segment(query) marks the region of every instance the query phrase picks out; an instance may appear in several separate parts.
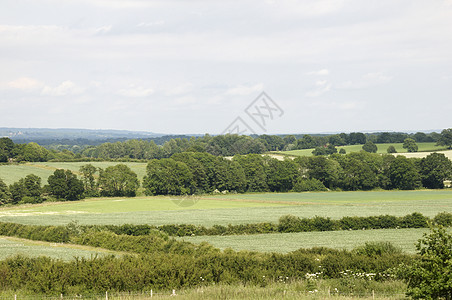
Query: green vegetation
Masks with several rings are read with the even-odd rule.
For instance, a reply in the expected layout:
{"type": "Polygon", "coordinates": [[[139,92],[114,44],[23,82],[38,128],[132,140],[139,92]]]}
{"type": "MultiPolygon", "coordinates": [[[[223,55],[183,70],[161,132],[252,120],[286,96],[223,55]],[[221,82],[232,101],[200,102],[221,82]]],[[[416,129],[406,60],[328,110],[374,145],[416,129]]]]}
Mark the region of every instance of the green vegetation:
{"type": "Polygon", "coordinates": [[[104,249],[70,244],[53,243],[37,241],[33,241],[26,239],[8,237],[0,236],[0,260],[13,257],[18,255],[34,257],[45,256],[66,261],[70,261],[74,259],[74,257],[89,258],[96,256],[113,255],[122,255],[123,253],[104,249]]]}
{"type": "MultiPolygon", "coordinates": [[[[403,153],[408,151],[403,148],[403,143],[375,143],[375,146],[377,146],[377,153],[382,154],[387,153],[387,148],[393,146],[397,153],[403,153]]],[[[444,150],[447,148],[441,145],[438,145],[434,142],[426,142],[424,143],[417,143],[418,148],[418,152],[430,152],[444,150]]],[[[277,151],[273,153],[276,153],[294,156],[311,156],[314,149],[310,148],[311,149],[305,149],[285,151],[277,151]]],[[[343,149],[348,153],[353,152],[358,152],[362,150],[362,145],[349,145],[345,146],[338,146],[337,148],[338,150],[343,149]]]]}
{"type": "Polygon", "coordinates": [[[207,242],[212,245],[221,249],[231,248],[237,251],[246,250],[251,251],[287,253],[302,248],[324,247],[338,249],[344,249],[351,250],[368,242],[390,242],[408,253],[416,253],[415,243],[429,230],[421,227],[420,229],[376,229],[372,230],[340,231],[312,232],[264,234],[246,235],[220,236],[196,236],[179,238],[185,241],[195,243],[207,242]]]}

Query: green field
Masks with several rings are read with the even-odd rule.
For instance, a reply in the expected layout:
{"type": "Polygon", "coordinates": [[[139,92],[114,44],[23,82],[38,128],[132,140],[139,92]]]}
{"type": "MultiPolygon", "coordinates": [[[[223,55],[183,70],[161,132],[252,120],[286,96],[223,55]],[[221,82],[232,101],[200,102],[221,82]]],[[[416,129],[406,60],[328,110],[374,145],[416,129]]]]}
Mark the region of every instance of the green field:
{"type": "MultiPolygon", "coordinates": [[[[119,164],[120,162],[42,162],[40,163],[30,163],[6,165],[0,165],[0,177],[5,183],[9,185],[30,174],[34,174],[41,177],[43,184],[47,184],[47,178],[57,169],[68,169],[78,174],[80,167],[87,164],[91,164],[96,167],[105,168],[119,164]]],[[[147,163],[126,162],[125,164],[131,168],[138,176],[141,181],[146,172],[146,167],[147,163]]]]}
{"type": "Polygon", "coordinates": [[[336,219],[346,216],[367,216],[388,214],[402,217],[415,211],[431,217],[442,211],[452,211],[452,190],[421,190],[419,191],[391,191],[292,193],[235,194],[231,195],[205,196],[187,200],[192,206],[180,205],[179,201],[186,199],[182,197],[163,197],[109,198],[96,198],[73,202],[44,203],[39,205],[29,205],[13,206],[0,208],[0,221],[15,222],[27,224],[66,224],[72,221],[77,221],[81,224],[150,224],[154,225],[171,224],[196,224],[205,226],[265,222],[277,222],[282,215],[292,214],[301,217],[312,217],[316,215],[336,219]]]}
{"type": "MultiPolygon", "coordinates": [[[[432,142],[433,143],[417,143],[419,152],[427,152],[444,150],[447,149],[443,146],[436,146],[436,143],[432,142]]],[[[404,143],[382,144],[377,143],[376,145],[378,149],[376,153],[387,153],[387,148],[391,145],[395,147],[395,148],[398,153],[403,153],[408,151],[402,147],[404,143]]],[[[312,156],[312,151],[315,149],[300,149],[302,150],[280,151],[271,153],[275,153],[293,156],[312,156]]],[[[342,148],[346,150],[346,153],[354,152],[358,152],[362,150],[362,145],[350,145],[346,146],[337,147],[338,151],[342,148]]]]}
{"type": "Polygon", "coordinates": [[[200,243],[205,241],[220,249],[231,248],[236,251],[245,250],[249,250],[263,252],[274,252],[287,253],[301,248],[324,247],[351,250],[362,245],[366,242],[390,242],[399,247],[405,252],[412,253],[416,253],[415,243],[421,238],[423,234],[429,231],[428,229],[381,229],[379,230],[336,231],[318,232],[284,233],[226,236],[208,236],[188,237],[180,238],[186,241],[194,243],[200,243]]]}
{"type": "Polygon", "coordinates": [[[97,255],[98,256],[114,254],[120,255],[121,253],[103,249],[77,245],[53,243],[37,241],[31,241],[31,240],[0,236],[0,260],[16,255],[35,256],[33,257],[42,256],[46,256],[69,261],[75,257],[82,257],[89,258],[97,255]]]}

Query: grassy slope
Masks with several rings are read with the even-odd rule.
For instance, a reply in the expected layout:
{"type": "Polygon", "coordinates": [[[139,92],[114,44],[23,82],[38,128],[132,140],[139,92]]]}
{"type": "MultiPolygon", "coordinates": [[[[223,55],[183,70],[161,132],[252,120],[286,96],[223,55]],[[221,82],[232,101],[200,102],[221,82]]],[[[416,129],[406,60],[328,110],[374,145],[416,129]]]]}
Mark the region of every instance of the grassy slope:
{"type": "Polygon", "coordinates": [[[359,192],[292,193],[239,194],[235,195],[204,196],[195,201],[192,206],[179,206],[178,201],[184,198],[156,197],[141,197],[126,199],[88,199],[84,201],[6,207],[0,208],[0,221],[18,222],[28,224],[66,224],[74,220],[78,221],[82,224],[122,224],[126,223],[141,224],[146,223],[155,225],[180,223],[199,224],[210,226],[217,224],[237,224],[263,222],[268,221],[277,222],[281,215],[292,214],[301,217],[312,217],[316,215],[337,219],[346,216],[366,216],[386,214],[401,216],[414,212],[419,212],[431,217],[442,211],[452,211],[452,190],[437,191],[429,190],[420,191],[383,191],[359,192]]]}
{"type": "Polygon", "coordinates": [[[84,257],[89,258],[96,255],[106,255],[113,254],[120,255],[122,253],[99,248],[68,244],[61,244],[45,242],[9,237],[4,237],[0,236],[0,259],[5,259],[5,258],[17,255],[36,256],[45,256],[65,260],[70,260],[76,257],[84,257]]]}
{"type": "MultiPolygon", "coordinates": [[[[104,168],[119,164],[119,162],[43,162],[41,163],[29,163],[14,165],[0,165],[0,176],[6,184],[10,184],[19,180],[29,174],[34,174],[41,177],[43,183],[47,183],[47,178],[57,169],[69,169],[77,174],[81,166],[89,163],[97,167],[104,168]]],[[[125,163],[137,174],[140,180],[144,177],[147,163],[140,163],[129,162],[125,163]]]]}
{"type": "MultiPolygon", "coordinates": [[[[387,148],[391,145],[395,147],[397,152],[400,153],[406,152],[406,149],[403,148],[403,143],[395,143],[391,144],[376,144],[378,149],[376,153],[387,153],[387,148]]],[[[419,146],[418,152],[426,152],[443,150],[446,149],[442,146],[436,146],[436,143],[418,143],[418,148],[419,146]]],[[[298,156],[311,156],[314,149],[304,149],[300,150],[295,150],[287,151],[273,152],[278,153],[289,155],[298,156]]],[[[354,152],[358,152],[362,150],[362,145],[351,145],[347,146],[337,147],[338,151],[342,148],[346,150],[347,153],[354,152]]]]}
{"type": "Polygon", "coordinates": [[[415,244],[428,229],[383,229],[379,230],[338,231],[324,232],[313,232],[270,234],[247,235],[227,236],[213,236],[183,237],[185,241],[196,243],[206,241],[214,246],[222,249],[229,248],[236,250],[248,250],[266,252],[276,252],[287,253],[301,248],[324,247],[350,250],[367,242],[372,241],[379,241],[390,242],[407,252],[412,253],[416,252],[415,244]]]}

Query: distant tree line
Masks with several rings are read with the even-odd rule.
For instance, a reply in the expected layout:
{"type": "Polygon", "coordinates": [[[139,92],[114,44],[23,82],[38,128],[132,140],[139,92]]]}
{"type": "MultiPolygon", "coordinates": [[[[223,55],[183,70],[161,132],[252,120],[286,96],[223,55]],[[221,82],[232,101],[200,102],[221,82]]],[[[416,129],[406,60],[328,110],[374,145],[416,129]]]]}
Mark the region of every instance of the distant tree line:
{"type": "Polygon", "coordinates": [[[231,134],[214,136],[206,135],[199,137],[179,137],[175,138],[171,136],[151,139],[136,139],[104,143],[94,146],[81,147],[75,144],[70,147],[53,144],[45,148],[33,142],[26,144],[17,144],[8,138],[0,138],[0,162],[14,161],[19,162],[23,161],[40,162],[53,160],[58,161],[80,161],[93,159],[106,160],[144,160],[168,158],[177,153],[188,152],[198,152],[211,154],[217,156],[229,156],[251,154],[259,154],[270,151],[277,151],[315,148],[314,155],[328,155],[336,153],[336,146],[353,145],[361,144],[366,145],[365,150],[369,152],[376,152],[374,143],[407,143],[403,146],[410,152],[417,151],[416,142],[433,142],[452,148],[452,129],[445,129],[440,133],[434,133],[427,134],[419,132],[415,134],[397,133],[386,132],[377,134],[366,134],[359,132],[345,133],[329,135],[305,135],[301,136],[289,135],[284,136],[274,135],[260,135],[248,136],[231,134]]]}

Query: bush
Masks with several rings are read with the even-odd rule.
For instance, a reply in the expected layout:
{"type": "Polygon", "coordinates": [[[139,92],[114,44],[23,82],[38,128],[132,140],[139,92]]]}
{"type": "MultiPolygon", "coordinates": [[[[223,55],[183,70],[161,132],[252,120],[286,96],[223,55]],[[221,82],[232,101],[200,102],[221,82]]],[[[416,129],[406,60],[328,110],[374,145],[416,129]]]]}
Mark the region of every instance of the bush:
{"type": "Polygon", "coordinates": [[[317,191],[326,191],[328,190],[320,180],[313,178],[309,179],[303,178],[299,180],[295,184],[292,190],[294,192],[317,191]]]}
{"type": "Polygon", "coordinates": [[[452,226],[452,213],[442,212],[443,213],[438,213],[434,218],[433,220],[435,224],[440,225],[445,227],[449,227],[452,226]]]}
{"type": "Polygon", "coordinates": [[[402,252],[401,248],[394,246],[392,243],[388,242],[366,242],[365,245],[359,247],[354,249],[355,254],[370,256],[371,257],[377,256],[381,256],[385,254],[398,254],[402,253],[402,252]]]}

